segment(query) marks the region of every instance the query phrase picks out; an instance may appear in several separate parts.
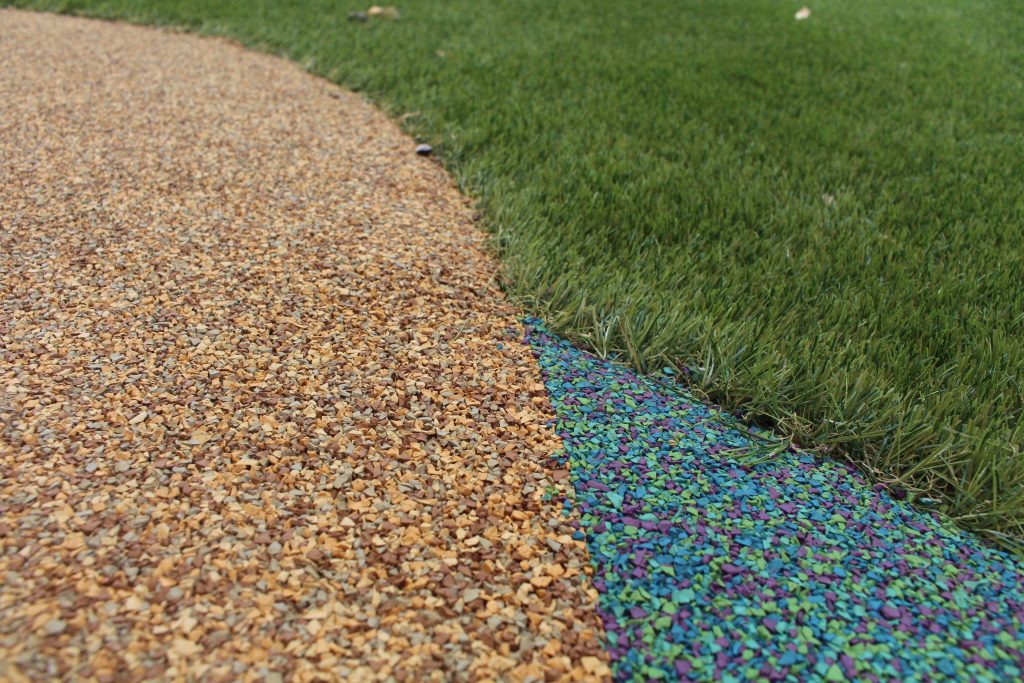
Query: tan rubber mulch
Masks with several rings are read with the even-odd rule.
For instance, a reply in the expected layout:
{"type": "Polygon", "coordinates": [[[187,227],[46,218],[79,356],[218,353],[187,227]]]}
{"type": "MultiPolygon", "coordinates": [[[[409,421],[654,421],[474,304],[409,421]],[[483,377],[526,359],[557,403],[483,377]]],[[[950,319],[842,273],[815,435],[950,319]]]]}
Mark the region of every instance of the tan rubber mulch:
{"type": "Polygon", "coordinates": [[[493,263],[468,205],[436,163],[413,155],[413,142],[364,101],[275,58],[247,52],[227,42],[79,19],[0,10],[0,593],[0,678],[7,680],[578,680],[608,677],[585,549],[560,511],[569,480],[547,461],[560,444],[545,424],[549,409],[530,351],[518,341],[517,313],[495,289],[493,263]]]}

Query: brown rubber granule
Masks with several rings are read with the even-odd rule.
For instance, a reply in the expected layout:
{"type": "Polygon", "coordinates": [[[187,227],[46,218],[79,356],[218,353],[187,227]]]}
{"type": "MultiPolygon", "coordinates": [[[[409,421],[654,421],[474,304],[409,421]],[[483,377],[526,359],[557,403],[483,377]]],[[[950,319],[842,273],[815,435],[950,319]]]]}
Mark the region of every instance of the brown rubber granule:
{"type": "Polygon", "coordinates": [[[416,156],[414,142],[366,102],[283,61],[216,40],[81,19],[0,10],[0,678],[11,680],[407,681],[604,679],[609,675],[587,557],[559,503],[572,489],[548,459],[561,446],[549,427],[545,392],[513,309],[503,298],[471,208],[436,162],[416,156]]]}

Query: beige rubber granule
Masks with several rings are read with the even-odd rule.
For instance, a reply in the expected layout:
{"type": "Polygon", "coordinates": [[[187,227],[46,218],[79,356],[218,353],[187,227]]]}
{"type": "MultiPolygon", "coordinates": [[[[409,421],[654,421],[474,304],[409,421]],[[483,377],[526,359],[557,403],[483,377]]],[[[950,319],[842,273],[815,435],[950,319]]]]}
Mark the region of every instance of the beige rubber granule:
{"type": "Polygon", "coordinates": [[[278,59],[247,52],[227,42],[86,20],[2,10],[0,21],[0,678],[44,680],[579,680],[609,676],[584,544],[573,540],[558,498],[571,491],[566,472],[553,470],[548,458],[561,444],[548,428],[545,392],[512,308],[494,286],[495,267],[465,201],[435,162],[414,156],[414,143],[367,103],[278,59]]]}

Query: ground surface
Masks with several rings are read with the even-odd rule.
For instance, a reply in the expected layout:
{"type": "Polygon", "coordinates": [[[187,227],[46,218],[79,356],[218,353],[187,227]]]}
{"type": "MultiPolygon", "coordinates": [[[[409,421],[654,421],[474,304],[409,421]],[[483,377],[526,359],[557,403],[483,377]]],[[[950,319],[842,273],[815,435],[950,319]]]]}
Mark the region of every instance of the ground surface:
{"type": "Polygon", "coordinates": [[[0,577],[0,678],[7,680],[557,680],[826,680],[1017,680],[1024,670],[1024,574],[1018,560],[860,477],[848,466],[753,435],[728,413],[684,393],[672,377],[648,377],[582,351],[531,320],[524,331],[494,285],[495,264],[484,251],[469,208],[437,165],[412,153],[413,143],[366,103],[283,62],[216,41],[101,23],[0,11],[0,577]]]}
{"type": "Polygon", "coordinates": [[[436,164],[413,155],[413,142],[363,101],[274,58],[252,54],[224,42],[97,22],[3,11],[0,15],[0,577],[0,679],[100,679],[312,680],[319,674],[351,681],[393,675],[395,680],[506,678],[601,678],[605,671],[584,543],[573,539],[571,521],[545,500],[568,487],[567,474],[545,464],[560,442],[548,427],[545,393],[528,348],[516,341],[517,320],[492,283],[495,265],[484,253],[469,208],[436,164]]]}
{"type": "Polygon", "coordinates": [[[17,4],[183,26],[232,36],[254,47],[281,53],[329,79],[366,90],[436,144],[459,179],[480,196],[490,225],[501,237],[509,283],[555,329],[600,350],[619,350],[643,368],[690,365],[700,387],[729,408],[742,405],[781,423],[801,444],[837,444],[878,481],[898,481],[930,496],[965,526],[1024,537],[1024,345],[1022,339],[1024,223],[1024,95],[1018,75],[1024,67],[1024,16],[1015,0],[860,0],[719,0],[715,2],[543,0],[480,4],[477,0],[422,0],[398,4],[399,21],[347,22],[346,15],[370,2],[239,0],[15,0],[17,4]],[[793,15],[806,2],[813,12],[804,22],[793,15]]]}
{"type": "Polygon", "coordinates": [[[671,377],[642,377],[623,366],[581,351],[534,322],[528,332],[549,389],[577,497],[564,508],[579,511],[595,571],[594,580],[616,680],[773,681],[1008,681],[1024,677],[1024,568],[1018,559],[868,483],[849,467],[813,453],[773,448],[774,444],[738,425],[728,413],[684,393],[671,377]]]}

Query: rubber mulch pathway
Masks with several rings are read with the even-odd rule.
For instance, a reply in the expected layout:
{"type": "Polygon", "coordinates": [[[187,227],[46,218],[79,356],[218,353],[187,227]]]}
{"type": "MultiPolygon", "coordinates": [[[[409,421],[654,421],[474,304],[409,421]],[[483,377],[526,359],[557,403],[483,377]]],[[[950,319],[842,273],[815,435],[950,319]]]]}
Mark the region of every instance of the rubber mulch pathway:
{"type": "Polygon", "coordinates": [[[734,419],[682,392],[675,382],[639,376],[620,365],[585,354],[531,320],[527,338],[536,351],[553,402],[575,490],[575,510],[580,511],[593,565],[616,680],[824,681],[1020,680],[1024,666],[1024,574],[1020,561],[874,487],[845,465],[792,450],[772,455],[760,439],[736,428],[734,419]]]}
{"type": "Polygon", "coordinates": [[[506,331],[521,328],[492,281],[496,269],[466,203],[435,162],[415,156],[414,143],[367,103],[276,58],[254,54],[222,41],[94,21],[0,10],[0,577],[0,679],[295,681],[332,680],[601,680],[608,672],[584,544],[545,493],[568,488],[567,474],[548,463],[559,442],[547,426],[548,406],[530,350],[506,331]]]}

